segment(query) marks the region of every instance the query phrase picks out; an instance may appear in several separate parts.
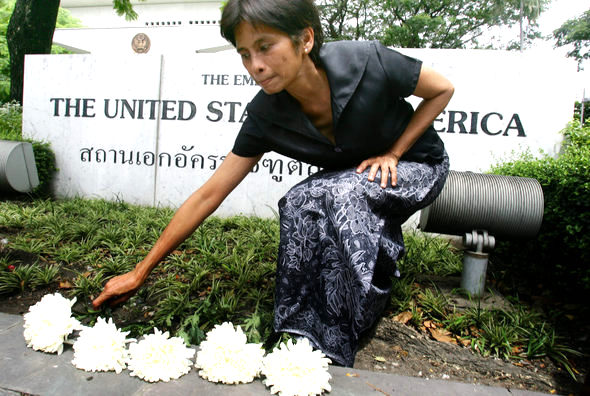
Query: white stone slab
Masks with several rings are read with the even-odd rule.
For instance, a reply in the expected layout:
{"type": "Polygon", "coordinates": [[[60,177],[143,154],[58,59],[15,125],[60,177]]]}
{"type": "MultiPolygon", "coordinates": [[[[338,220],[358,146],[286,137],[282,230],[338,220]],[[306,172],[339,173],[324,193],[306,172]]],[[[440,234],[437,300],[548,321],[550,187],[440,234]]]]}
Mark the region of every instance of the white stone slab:
{"type": "MultiPolygon", "coordinates": [[[[572,119],[577,87],[575,83],[576,65],[572,60],[564,58],[551,51],[510,52],[506,51],[475,50],[399,49],[402,53],[419,59],[451,80],[455,86],[455,94],[442,115],[433,123],[445,144],[450,157],[452,170],[487,172],[490,165],[511,157],[513,152],[522,152],[528,150],[534,155],[538,155],[541,150],[551,155],[557,154],[563,136],[559,133],[572,119]]],[[[411,100],[415,105],[418,100],[411,100]]]]}
{"type": "Polygon", "coordinates": [[[80,196],[119,199],[138,204],[154,205],[154,169],[137,164],[137,153],[155,152],[158,119],[147,115],[141,119],[133,119],[127,111],[121,111],[121,98],[132,102],[135,98],[158,100],[161,56],[131,57],[123,59],[96,58],[90,55],[61,55],[57,56],[27,56],[25,76],[23,119],[23,135],[37,140],[48,141],[55,152],[58,170],[54,185],[55,194],[62,197],[80,196]]]}

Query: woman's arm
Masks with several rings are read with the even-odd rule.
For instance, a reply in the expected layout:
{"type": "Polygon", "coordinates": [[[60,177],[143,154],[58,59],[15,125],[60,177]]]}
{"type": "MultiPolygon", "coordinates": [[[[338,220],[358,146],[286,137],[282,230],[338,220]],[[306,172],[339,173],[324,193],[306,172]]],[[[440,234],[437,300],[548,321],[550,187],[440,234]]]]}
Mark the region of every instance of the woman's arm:
{"type": "Polygon", "coordinates": [[[232,190],[244,179],[261,157],[240,157],[230,152],[217,170],[204,185],[192,194],[175,213],[172,219],[146,257],[130,272],[113,278],[107,282],[102,293],[92,302],[95,309],[107,300],[111,300],[112,305],[125,301],[140,287],[156,265],[195,231],[195,230],[209,215],[214,212],[232,190]]]}
{"type": "Polygon", "coordinates": [[[414,95],[423,98],[422,101],[416,109],[405,130],[395,142],[391,148],[382,155],[370,158],[362,162],[357,169],[357,173],[361,173],[370,166],[369,177],[370,182],[374,180],[378,170],[381,169],[381,187],[385,188],[387,185],[387,181],[390,175],[392,186],[396,185],[397,179],[397,173],[396,168],[400,158],[418,139],[444,109],[450,100],[454,92],[454,87],[445,77],[428,67],[422,66],[414,95]]]}

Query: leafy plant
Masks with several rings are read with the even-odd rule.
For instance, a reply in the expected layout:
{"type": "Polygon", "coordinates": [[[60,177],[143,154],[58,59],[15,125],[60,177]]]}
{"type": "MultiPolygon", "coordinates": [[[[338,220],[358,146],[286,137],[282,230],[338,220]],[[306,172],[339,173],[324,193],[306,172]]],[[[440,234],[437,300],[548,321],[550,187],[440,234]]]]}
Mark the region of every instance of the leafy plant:
{"type": "Polygon", "coordinates": [[[34,267],[34,273],[33,278],[31,284],[33,288],[47,286],[56,280],[60,267],[57,265],[49,265],[47,266],[38,266],[34,267]]]}
{"type": "Polygon", "coordinates": [[[13,273],[16,278],[20,290],[22,291],[27,287],[31,286],[34,280],[36,270],[36,266],[32,265],[19,265],[14,269],[13,273]]]}
{"type": "Polygon", "coordinates": [[[556,334],[554,329],[548,327],[545,322],[540,325],[528,328],[521,329],[528,339],[526,346],[526,354],[528,358],[533,359],[541,358],[546,356],[563,366],[574,379],[577,379],[569,360],[568,356],[582,356],[582,353],[566,345],[559,342],[559,338],[556,334]]]}
{"type": "Polygon", "coordinates": [[[590,125],[582,126],[574,120],[564,131],[564,141],[561,152],[557,158],[546,156],[535,158],[529,153],[495,166],[491,171],[496,174],[534,178],[538,180],[543,190],[545,206],[541,228],[537,238],[527,241],[500,241],[493,253],[491,262],[506,271],[505,278],[522,280],[529,279],[533,285],[540,283],[560,291],[566,286],[573,298],[583,297],[590,291],[590,125]],[[577,289],[579,297],[573,294],[577,289]]]}
{"type": "Polygon", "coordinates": [[[466,312],[454,312],[447,315],[446,319],[442,322],[445,328],[449,330],[451,333],[456,334],[460,336],[464,336],[469,335],[469,330],[472,326],[476,326],[477,322],[473,315],[469,315],[469,310],[466,312]]]}
{"type": "Polygon", "coordinates": [[[414,326],[419,328],[423,325],[424,319],[424,315],[422,310],[419,306],[412,304],[410,308],[411,315],[410,323],[414,326]]]}
{"type": "Polygon", "coordinates": [[[415,231],[409,231],[404,233],[404,238],[406,246],[406,254],[399,264],[401,273],[423,274],[424,273],[443,276],[451,275],[460,273],[462,268],[462,255],[458,254],[451,246],[449,241],[442,238],[438,238],[431,235],[415,231]]]}
{"type": "Polygon", "coordinates": [[[0,294],[8,294],[20,290],[21,286],[20,285],[20,280],[16,274],[12,272],[6,271],[0,271],[0,294]]]}
{"type": "Polygon", "coordinates": [[[413,299],[414,295],[420,291],[414,287],[414,277],[407,275],[397,279],[393,279],[391,297],[391,305],[395,312],[399,312],[408,310],[411,306],[413,299]]]}
{"type": "Polygon", "coordinates": [[[518,335],[516,331],[513,327],[508,325],[503,321],[495,321],[489,320],[482,323],[481,328],[481,337],[477,338],[473,345],[485,356],[491,354],[505,359],[509,359],[513,357],[513,347],[518,339],[518,335]]]}
{"type": "Polygon", "coordinates": [[[178,336],[183,338],[186,343],[190,345],[197,345],[201,343],[205,338],[205,332],[199,327],[200,321],[200,316],[197,312],[192,315],[188,316],[182,323],[177,333],[178,336]]]}
{"type": "Polygon", "coordinates": [[[89,299],[93,296],[96,296],[102,290],[103,280],[102,274],[98,273],[93,276],[91,273],[87,272],[88,273],[78,273],[78,276],[74,279],[74,283],[73,294],[81,299],[89,299]]]}
{"type": "Polygon", "coordinates": [[[46,197],[51,196],[51,182],[57,169],[55,155],[53,152],[49,143],[30,140],[26,140],[32,143],[39,180],[39,186],[34,191],[35,196],[46,197]]]}
{"type": "Polygon", "coordinates": [[[67,245],[56,248],[53,254],[53,259],[58,262],[67,264],[71,264],[79,261],[83,259],[85,255],[84,247],[69,244],[67,245]]]}
{"type": "Polygon", "coordinates": [[[125,273],[133,269],[133,265],[129,262],[118,257],[117,258],[109,257],[103,260],[100,265],[100,269],[103,274],[107,277],[109,277],[125,273]]]}
{"type": "Polygon", "coordinates": [[[431,318],[435,319],[444,320],[447,316],[448,308],[450,304],[448,298],[444,294],[437,290],[429,288],[425,288],[418,296],[420,304],[427,315],[431,318]]]}
{"type": "Polygon", "coordinates": [[[0,106],[0,124],[1,138],[5,140],[21,140],[22,118],[22,106],[17,102],[8,102],[0,106]]]}
{"type": "Polygon", "coordinates": [[[40,254],[51,250],[51,245],[48,241],[40,239],[36,239],[29,238],[25,236],[18,236],[11,244],[13,248],[36,254],[40,254]]]}
{"type": "Polygon", "coordinates": [[[574,119],[579,120],[583,124],[587,123],[590,119],[590,101],[579,102],[577,101],[575,102],[574,111],[574,119]],[[583,121],[581,120],[582,114],[582,103],[583,105],[583,121]]]}

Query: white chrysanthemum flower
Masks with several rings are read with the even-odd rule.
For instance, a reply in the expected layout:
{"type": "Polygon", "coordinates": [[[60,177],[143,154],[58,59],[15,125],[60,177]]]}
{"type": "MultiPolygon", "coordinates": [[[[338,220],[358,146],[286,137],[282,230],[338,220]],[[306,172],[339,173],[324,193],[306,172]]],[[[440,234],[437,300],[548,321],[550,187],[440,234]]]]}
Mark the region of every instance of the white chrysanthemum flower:
{"type": "Polygon", "coordinates": [[[128,369],[131,371],[130,376],[136,376],[150,382],[164,381],[167,382],[171,379],[176,379],[187,373],[191,370],[192,362],[190,359],[194,356],[195,350],[187,347],[182,339],[178,337],[169,337],[169,332],[163,333],[154,327],[154,334],[146,335],[140,342],[129,345],[129,354],[128,369]]]}
{"type": "Polygon", "coordinates": [[[28,347],[50,353],[56,352],[60,355],[63,351],[63,342],[72,331],[82,328],[80,322],[71,316],[71,308],[77,299],[68,300],[58,293],[46,295],[38,302],[29,308],[29,312],[24,315],[24,337],[28,347]]]}
{"type": "Polygon", "coordinates": [[[266,386],[271,387],[271,393],[283,396],[299,396],[318,395],[331,390],[330,382],[331,376],[328,372],[328,366],[331,360],[318,350],[314,351],[307,338],[302,338],[294,345],[291,339],[281,345],[263,359],[262,374],[267,378],[263,381],[266,386]]]}
{"type": "Polygon", "coordinates": [[[250,383],[259,375],[265,351],[261,344],[247,343],[247,337],[238,325],[236,330],[231,322],[226,322],[221,325],[217,325],[207,333],[206,340],[201,343],[195,366],[201,369],[198,375],[212,382],[221,382],[227,384],[250,383]]]}
{"type": "Polygon", "coordinates": [[[114,371],[118,374],[125,368],[129,353],[126,348],[126,344],[135,340],[125,338],[130,332],[121,332],[112,321],[111,317],[108,322],[104,319],[99,317],[94,327],[84,327],[80,333],[78,338],[73,346],[74,352],[74,358],[71,363],[78,368],[87,371],[114,371]]]}

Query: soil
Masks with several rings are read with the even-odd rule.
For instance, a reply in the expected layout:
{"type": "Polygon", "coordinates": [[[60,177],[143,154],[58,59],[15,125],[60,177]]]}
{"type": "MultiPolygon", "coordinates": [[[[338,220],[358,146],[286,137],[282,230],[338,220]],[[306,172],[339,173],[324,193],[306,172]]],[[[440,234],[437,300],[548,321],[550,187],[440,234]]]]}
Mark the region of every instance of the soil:
{"type": "MultiPolygon", "coordinates": [[[[590,347],[589,343],[590,325],[587,321],[565,329],[560,329],[561,334],[567,334],[568,344],[578,350],[586,353],[570,363],[580,373],[578,378],[586,378],[586,385],[573,380],[567,371],[548,358],[529,360],[524,359],[508,361],[493,357],[485,357],[473,351],[471,347],[463,345],[450,337],[443,342],[434,339],[432,331],[423,326],[421,331],[401,322],[392,315],[386,315],[362,338],[360,348],[356,356],[354,368],[432,379],[440,379],[539,392],[564,395],[590,395],[588,383],[590,363],[590,347]]],[[[474,302],[455,293],[460,283],[460,278],[448,277],[422,276],[418,281],[424,287],[434,287],[444,294],[457,311],[473,306],[474,302]]],[[[499,308],[510,310],[512,304],[496,290],[488,289],[478,303],[483,308],[499,308]]]]}
{"type": "Polygon", "coordinates": [[[566,395],[571,394],[579,394],[581,385],[574,382],[565,371],[559,368],[549,359],[531,361],[509,362],[494,357],[484,357],[471,351],[471,349],[448,343],[437,341],[407,325],[395,321],[390,318],[382,318],[357,354],[354,368],[432,379],[441,379],[500,387],[566,395]]]}
{"type": "MultiPolygon", "coordinates": [[[[408,325],[395,320],[392,315],[385,315],[363,338],[353,368],[432,379],[439,379],[542,392],[547,394],[576,395],[590,395],[584,391],[582,384],[573,380],[569,374],[548,358],[532,360],[506,361],[492,357],[483,357],[465,346],[434,340],[427,331],[421,332],[408,325]]],[[[49,287],[10,295],[0,295],[0,312],[20,315],[26,313],[28,309],[45,295],[59,290],[59,284],[55,283],[49,287]]],[[[111,313],[115,322],[121,326],[144,320],[150,314],[146,304],[141,308],[128,303],[114,309],[111,313]]],[[[39,262],[39,256],[24,252],[14,251],[8,252],[0,246],[0,256],[9,254],[23,264],[39,262]]],[[[576,365],[581,378],[587,377],[587,370],[590,366],[588,356],[578,361],[576,365]]],[[[69,281],[73,283],[74,271],[65,270],[60,273],[59,280],[63,282],[69,281]]],[[[83,312],[82,304],[90,305],[90,301],[78,301],[73,308],[74,312],[83,312]]],[[[587,333],[578,338],[587,347],[587,333]]],[[[444,289],[444,280],[439,279],[439,285],[444,289]]],[[[497,300],[489,302],[496,305],[503,303],[497,300]]]]}

